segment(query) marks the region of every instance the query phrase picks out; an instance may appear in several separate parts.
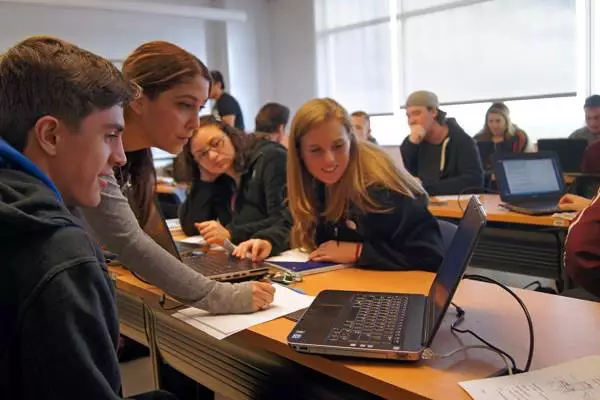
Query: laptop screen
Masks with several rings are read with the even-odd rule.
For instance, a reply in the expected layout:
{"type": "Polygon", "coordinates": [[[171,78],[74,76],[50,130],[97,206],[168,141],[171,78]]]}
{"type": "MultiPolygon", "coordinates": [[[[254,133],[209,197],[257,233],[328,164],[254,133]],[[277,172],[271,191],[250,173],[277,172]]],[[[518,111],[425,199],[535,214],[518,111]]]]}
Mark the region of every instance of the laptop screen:
{"type": "Polygon", "coordinates": [[[555,154],[546,152],[547,153],[531,153],[508,155],[504,155],[496,158],[494,164],[498,187],[502,201],[506,202],[523,200],[546,199],[553,199],[562,195],[565,189],[564,187],[563,174],[555,154]]]}
{"type": "Polygon", "coordinates": [[[511,195],[530,195],[550,193],[556,192],[560,190],[560,183],[555,172],[555,165],[553,159],[549,158],[540,158],[536,159],[509,159],[502,161],[503,166],[505,173],[509,191],[511,195]]]}
{"type": "Polygon", "coordinates": [[[151,238],[165,250],[175,257],[181,260],[179,253],[160,210],[156,200],[151,202],[151,208],[147,222],[143,228],[146,234],[151,238]]]}
{"type": "Polygon", "coordinates": [[[469,262],[478,239],[487,219],[485,212],[477,198],[473,196],[461,221],[439,269],[433,282],[428,295],[428,303],[430,319],[429,329],[426,339],[429,346],[438,329],[469,262]]]}

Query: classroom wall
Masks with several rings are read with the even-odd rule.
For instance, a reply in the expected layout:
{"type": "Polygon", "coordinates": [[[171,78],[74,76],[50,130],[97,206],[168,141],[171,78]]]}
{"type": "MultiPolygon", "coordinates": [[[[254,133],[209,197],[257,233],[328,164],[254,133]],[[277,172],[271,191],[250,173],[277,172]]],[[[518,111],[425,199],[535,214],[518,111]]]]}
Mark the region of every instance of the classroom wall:
{"type": "Polygon", "coordinates": [[[314,10],[313,1],[285,0],[269,0],[269,13],[273,69],[272,79],[274,90],[274,99],[290,107],[293,112],[305,102],[310,99],[317,96],[316,57],[316,43],[314,29],[314,10]]]}
{"type": "Polygon", "coordinates": [[[273,87],[272,82],[268,77],[272,76],[271,59],[271,53],[269,43],[269,30],[268,3],[264,0],[225,0],[225,8],[244,10],[247,14],[247,20],[243,22],[226,22],[226,29],[227,38],[226,42],[229,73],[229,84],[231,88],[231,92],[240,102],[244,116],[247,130],[254,130],[254,117],[261,106],[273,98],[273,87]]]}
{"type": "Polygon", "coordinates": [[[247,130],[254,130],[254,117],[261,106],[267,102],[276,101],[286,105],[294,111],[307,100],[316,96],[316,57],[315,50],[313,1],[285,0],[213,0],[211,6],[245,11],[248,17],[245,22],[208,22],[206,26],[207,48],[207,61],[211,69],[218,69],[222,71],[229,86],[228,91],[238,99],[243,111],[247,130]],[[224,48],[227,55],[222,54],[224,48]]]}
{"type": "MultiPolygon", "coordinates": [[[[205,30],[203,20],[195,18],[155,15],[139,13],[84,9],[69,7],[0,3],[0,52],[25,37],[37,34],[47,34],[54,35],[73,42],[89,50],[112,60],[122,60],[138,45],[146,41],[160,39],[173,42],[202,58],[206,56],[205,30]]],[[[202,5],[200,0],[195,5],[202,5]]]]}

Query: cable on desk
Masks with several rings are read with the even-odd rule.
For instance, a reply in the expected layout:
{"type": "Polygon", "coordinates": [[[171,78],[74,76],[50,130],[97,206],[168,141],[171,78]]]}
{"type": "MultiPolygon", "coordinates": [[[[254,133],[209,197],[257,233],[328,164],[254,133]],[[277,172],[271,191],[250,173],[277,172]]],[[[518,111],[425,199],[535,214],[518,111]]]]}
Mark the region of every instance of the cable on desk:
{"type": "Polygon", "coordinates": [[[532,319],[530,314],[527,308],[519,296],[515,294],[512,290],[505,285],[493,279],[480,275],[468,274],[464,275],[464,279],[468,279],[478,281],[494,284],[500,287],[509,293],[519,304],[523,310],[525,314],[527,320],[529,331],[529,349],[527,359],[523,372],[528,372],[530,368],[532,362],[534,350],[534,332],[532,319]]]}
{"type": "Polygon", "coordinates": [[[465,209],[461,203],[461,196],[468,194],[475,195],[472,193],[467,193],[475,191],[480,193],[482,192],[488,194],[499,194],[499,192],[495,190],[485,188],[477,187],[467,187],[462,190],[458,193],[458,197],[457,200],[459,209],[464,213],[465,209]]]}
{"type": "Polygon", "coordinates": [[[483,345],[468,345],[456,349],[444,354],[438,354],[433,352],[430,348],[426,348],[423,352],[421,358],[424,360],[431,360],[442,359],[451,357],[459,352],[471,349],[484,349],[493,352],[501,357],[505,364],[507,368],[509,375],[513,375],[513,369],[510,364],[505,354],[496,350],[496,349],[489,346],[483,345]]]}
{"type": "Polygon", "coordinates": [[[451,332],[456,333],[466,333],[471,335],[491,349],[505,356],[511,363],[512,367],[512,371],[518,371],[514,358],[509,354],[503,350],[493,345],[473,331],[469,329],[459,329],[458,327],[464,320],[465,311],[459,306],[452,302],[451,304],[454,306],[457,312],[457,317],[455,321],[451,324],[451,332]]]}
{"type": "Polygon", "coordinates": [[[536,290],[542,287],[542,285],[540,281],[538,280],[536,280],[532,282],[523,287],[523,289],[528,290],[526,289],[530,289],[534,287],[536,288],[531,290],[536,290]]]}

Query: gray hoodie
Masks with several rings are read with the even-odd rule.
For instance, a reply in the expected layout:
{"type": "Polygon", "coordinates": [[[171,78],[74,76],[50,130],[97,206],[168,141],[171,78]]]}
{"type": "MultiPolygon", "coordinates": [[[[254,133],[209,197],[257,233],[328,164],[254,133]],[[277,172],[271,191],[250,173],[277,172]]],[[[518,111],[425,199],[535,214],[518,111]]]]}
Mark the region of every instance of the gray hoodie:
{"type": "Polygon", "coordinates": [[[87,223],[100,242],[112,252],[117,254],[120,260],[126,267],[146,280],[184,303],[214,313],[243,313],[252,311],[252,282],[234,284],[217,282],[207,278],[188,267],[163,249],[142,230],[128,202],[114,176],[110,177],[107,187],[103,190],[101,204],[97,208],[81,209],[87,223]]]}

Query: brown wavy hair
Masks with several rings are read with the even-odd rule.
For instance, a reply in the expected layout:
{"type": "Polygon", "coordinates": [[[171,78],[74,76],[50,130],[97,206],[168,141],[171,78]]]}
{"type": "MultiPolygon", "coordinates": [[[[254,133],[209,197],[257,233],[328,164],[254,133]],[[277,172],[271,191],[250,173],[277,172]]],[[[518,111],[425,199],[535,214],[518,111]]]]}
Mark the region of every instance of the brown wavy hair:
{"type": "MultiPolygon", "coordinates": [[[[151,100],[155,99],[162,93],[178,85],[186,82],[198,76],[204,77],[207,81],[211,82],[209,70],[196,56],[173,44],[163,41],[152,41],[141,45],[132,52],[123,63],[123,73],[125,77],[140,87],[143,95],[148,96],[151,100]]],[[[156,178],[151,149],[147,148],[131,152],[126,152],[128,163],[117,171],[117,178],[122,185],[128,182],[131,183],[134,209],[141,225],[146,225],[154,195],[154,189],[156,178]]],[[[126,107],[125,112],[125,122],[130,111],[126,107]]]]}

